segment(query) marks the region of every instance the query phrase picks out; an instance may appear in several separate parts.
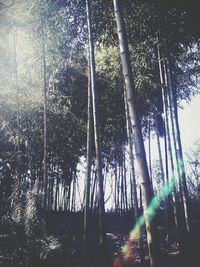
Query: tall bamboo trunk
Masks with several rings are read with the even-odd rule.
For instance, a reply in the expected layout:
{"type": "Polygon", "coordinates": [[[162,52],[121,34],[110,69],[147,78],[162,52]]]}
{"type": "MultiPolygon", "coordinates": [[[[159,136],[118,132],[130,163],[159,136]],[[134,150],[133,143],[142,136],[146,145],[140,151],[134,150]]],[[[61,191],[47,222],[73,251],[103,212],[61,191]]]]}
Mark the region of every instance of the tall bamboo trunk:
{"type": "MultiPolygon", "coordinates": [[[[69,185],[67,185],[67,191],[68,189],[67,193],[66,206],[68,211],[70,211],[70,204],[71,192],[71,188],[72,190],[71,185],[72,184],[71,181],[69,185]]],[[[60,186],[58,189],[58,194],[59,192],[60,186]]],[[[59,201],[59,196],[58,199],[59,201]]]]}
{"type": "Polygon", "coordinates": [[[167,70],[169,85],[169,98],[172,105],[172,110],[173,116],[172,120],[174,120],[174,126],[176,142],[177,146],[176,147],[178,171],[179,175],[179,178],[181,182],[181,187],[180,185],[181,191],[181,196],[183,199],[184,214],[187,233],[188,242],[190,243],[191,233],[190,219],[189,208],[189,199],[186,178],[185,166],[183,156],[182,145],[180,131],[178,116],[177,101],[173,85],[172,76],[171,66],[170,55],[166,49],[167,58],[166,59],[167,66],[167,70]]]}
{"type": "Polygon", "coordinates": [[[179,200],[182,205],[182,193],[181,180],[180,176],[181,176],[179,167],[179,163],[177,151],[177,144],[175,134],[175,127],[173,114],[173,109],[170,96],[170,83],[168,74],[167,69],[166,62],[167,61],[163,60],[163,68],[165,80],[166,86],[166,92],[167,100],[169,104],[169,109],[171,124],[171,129],[173,140],[175,155],[176,160],[177,174],[178,178],[179,192],[179,200]]]}
{"type": "Polygon", "coordinates": [[[66,195],[66,187],[64,182],[63,184],[63,188],[64,186],[63,190],[62,203],[63,210],[65,211],[66,207],[65,205],[66,195]]]}
{"type": "Polygon", "coordinates": [[[130,210],[133,211],[134,209],[134,205],[133,190],[133,186],[132,175],[132,171],[130,171],[130,176],[129,174],[130,180],[129,178],[130,188],[130,210]]]}
{"type": "MultiPolygon", "coordinates": [[[[134,207],[134,211],[135,223],[139,218],[139,211],[137,194],[136,177],[135,173],[134,160],[133,150],[131,134],[131,123],[130,119],[128,106],[126,94],[126,92],[124,89],[125,112],[126,116],[127,135],[129,150],[129,156],[131,171],[131,201],[133,198],[134,203],[132,203],[130,204],[134,207]],[[132,195],[133,193],[133,197],[132,195]]],[[[143,236],[140,236],[138,241],[138,245],[140,254],[140,258],[142,263],[145,261],[143,248],[142,237],[143,236]]]]}
{"type": "Polygon", "coordinates": [[[150,116],[148,122],[149,122],[148,137],[148,148],[149,164],[149,174],[152,186],[152,191],[153,193],[153,188],[152,173],[152,164],[151,160],[152,162],[151,157],[151,121],[150,116]]]}
{"type": "Polygon", "coordinates": [[[124,175],[124,189],[125,193],[124,191],[125,197],[125,209],[127,213],[128,210],[128,203],[127,188],[127,180],[126,175],[127,177],[126,163],[125,154],[124,157],[123,163],[124,175]]]}
{"type": "Polygon", "coordinates": [[[84,213],[84,226],[83,243],[84,241],[83,248],[83,262],[86,267],[87,265],[88,238],[89,230],[89,221],[90,201],[90,196],[91,176],[91,151],[92,131],[92,106],[91,85],[91,76],[90,65],[90,61],[89,48],[88,50],[88,109],[87,134],[87,157],[85,183],[85,192],[84,213]]]}
{"type": "Polygon", "coordinates": [[[88,30],[89,48],[90,60],[91,82],[92,99],[93,109],[93,113],[94,135],[95,142],[96,162],[96,166],[98,182],[98,194],[99,216],[99,237],[100,247],[103,251],[105,247],[105,242],[106,240],[104,216],[105,216],[104,201],[103,180],[102,170],[101,147],[100,135],[99,118],[98,96],[98,91],[97,91],[95,78],[96,74],[95,67],[94,46],[92,29],[91,20],[90,5],[89,0],[86,0],[87,20],[88,30]]]}
{"type": "Polygon", "coordinates": [[[167,140],[166,129],[165,120],[164,122],[164,146],[165,162],[165,172],[166,182],[169,183],[169,170],[168,157],[167,144],[167,140]]]}
{"type": "MultiPolygon", "coordinates": [[[[163,163],[161,148],[159,133],[158,122],[156,119],[156,133],[157,143],[159,159],[160,166],[161,172],[162,184],[168,184],[168,180],[166,179],[165,178],[163,163]]],[[[170,231],[169,222],[169,207],[168,198],[165,198],[164,201],[164,211],[165,217],[166,233],[167,239],[169,243],[170,240],[170,231]]]]}
{"type": "MultiPolygon", "coordinates": [[[[20,113],[19,96],[18,78],[18,71],[17,54],[17,30],[14,34],[14,51],[15,69],[15,87],[16,91],[17,109],[17,152],[21,151],[20,150],[20,113]]],[[[22,180],[21,177],[20,162],[21,161],[17,160],[17,176],[18,181],[17,181],[19,189],[20,189],[21,184],[22,180]]],[[[3,211],[5,208],[4,204],[5,206],[6,197],[4,197],[4,200],[3,211]]],[[[18,198],[19,200],[19,195],[18,198]]]]}
{"type": "Polygon", "coordinates": [[[72,189],[71,204],[71,212],[75,212],[76,208],[76,173],[73,174],[73,179],[72,181],[73,185],[72,189]]]}
{"type": "Polygon", "coordinates": [[[120,193],[121,197],[120,206],[120,215],[122,215],[124,208],[124,186],[123,171],[123,159],[120,164],[120,175],[121,179],[120,186],[120,193]]]}
{"type": "Polygon", "coordinates": [[[43,155],[43,179],[44,197],[44,208],[46,208],[47,192],[47,90],[46,71],[46,63],[45,44],[44,35],[43,24],[43,20],[42,23],[42,48],[43,66],[43,94],[44,98],[43,113],[43,121],[44,125],[43,132],[44,130],[43,137],[44,142],[43,155]]]}
{"type": "MultiPolygon", "coordinates": [[[[166,90],[166,86],[165,82],[166,82],[164,77],[162,64],[160,50],[159,44],[159,40],[157,40],[157,44],[158,62],[159,66],[160,78],[162,93],[162,98],[164,109],[165,130],[165,133],[167,137],[167,141],[168,147],[169,156],[171,164],[172,180],[173,181],[169,181],[170,184],[170,182],[174,183],[174,177],[175,173],[173,157],[171,145],[170,132],[169,128],[168,113],[168,104],[166,90]]],[[[175,184],[174,189],[172,192],[173,208],[174,216],[176,231],[177,238],[180,245],[181,245],[181,235],[180,222],[178,214],[178,202],[177,195],[176,186],[175,184]]]]}
{"type": "MultiPolygon", "coordinates": [[[[17,108],[17,150],[19,153],[20,149],[20,110],[19,99],[19,95],[18,78],[18,71],[17,54],[17,30],[14,34],[14,52],[15,68],[15,84],[16,92],[17,108]]],[[[18,171],[19,173],[19,169],[18,167],[18,171]]]]}
{"type": "Polygon", "coordinates": [[[58,201],[58,195],[59,181],[59,175],[58,173],[56,181],[55,194],[55,200],[54,207],[55,211],[57,211],[58,201]]]}
{"type": "Polygon", "coordinates": [[[158,266],[158,253],[159,255],[158,247],[156,243],[154,230],[153,224],[147,212],[148,205],[150,202],[153,196],[151,189],[151,184],[147,164],[146,156],[142,134],[141,124],[138,110],[136,93],[132,73],[132,69],[130,59],[127,39],[124,21],[123,18],[121,6],[119,0],[114,0],[114,8],[117,25],[118,35],[120,47],[120,51],[123,69],[123,72],[126,90],[128,106],[130,114],[133,135],[137,161],[139,174],[141,178],[141,184],[143,204],[144,210],[145,222],[147,233],[147,240],[150,257],[151,266],[158,266]]]}
{"type": "Polygon", "coordinates": [[[91,176],[92,180],[91,178],[92,183],[91,198],[90,210],[93,211],[94,208],[95,194],[97,179],[96,170],[94,170],[91,172],[91,176]]]}
{"type": "Polygon", "coordinates": [[[114,172],[114,187],[115,185],[114,194],[114,199],[115,205],[115,209],[116,211],[118,207],[117,206],[117,168],[116,157],[115,155],[115,159],[114,172]]]}
{"type": "Polygon", "coordinates": [[[135,172],[134,160],[133,151],[132,143],[131,132],[131,124],[128,107],[127,102],[126,91],[124,91],[125,110],[126,116],[127,135],[129,150],[129,157],[131,168],[131,182],[133,186],[132,185],[133,195],[133,202],[134,200],[133,206],[134,208],[135,222],[139,217],[138,201],[137,196],[137,189],[136,185],[135,172]]]}
{"type": "Polygon", "coordinates": [[[121,210],[120,209],[120,166],[118,166],[118,170],[117,174],[118,172],[117,177],[117,211],[121,210]]]}

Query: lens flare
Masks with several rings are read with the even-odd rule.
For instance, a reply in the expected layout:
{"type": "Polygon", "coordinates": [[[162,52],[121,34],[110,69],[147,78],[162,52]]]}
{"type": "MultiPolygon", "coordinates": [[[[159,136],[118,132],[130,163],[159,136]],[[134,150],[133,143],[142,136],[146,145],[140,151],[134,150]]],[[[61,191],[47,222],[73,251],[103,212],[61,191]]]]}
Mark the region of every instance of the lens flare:
{"type": "MultiPolygon", "coordinates": [[[[145,216],[148,216],[150,220],[153,218],[162,201],[165,200],[174,189],[175,186],[185,170],[183,161],[179,161],[177,165],[177,170],[178,176],[175,176],[175,173],[173,172],[169,183],[163,184],[161,189],[159,193],[155,196],[152,199],[148,206],[147,210],[140,217],[137,221],[134,227],[131,231],[129,235],[129,239],[127,240],[135,240],[139,238],[141,233],[141,229],[145,223],[145,216]]],[[[122,254],[125,256],[128,251],[128,246],[129,242],[127,241],[121,250],[122,254]]]]}

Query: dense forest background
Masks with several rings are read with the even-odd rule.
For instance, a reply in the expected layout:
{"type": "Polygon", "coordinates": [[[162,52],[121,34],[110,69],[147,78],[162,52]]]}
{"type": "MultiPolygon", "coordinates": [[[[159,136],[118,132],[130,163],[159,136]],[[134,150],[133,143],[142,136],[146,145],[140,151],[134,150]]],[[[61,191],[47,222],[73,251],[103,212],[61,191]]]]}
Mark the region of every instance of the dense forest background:
{"type": "Polygon", "coordinates": [[[200,260],[198,250],[200,239],[199,225],[200,221],[200,139],[196,141],[188,153],[184,154],[181,139],[181,130],[179,126],[179,109],[183,101],[190,102],[200,91],[200,21],[197,0],[176,0],[172,1],[142,0],[111,1],[107,0],[34,0],[30,1],[18,0],[0,0],[0,209],[0,266],[115,266],[149,266],[153,267],[176,266],[199,266],[200,260]]]}

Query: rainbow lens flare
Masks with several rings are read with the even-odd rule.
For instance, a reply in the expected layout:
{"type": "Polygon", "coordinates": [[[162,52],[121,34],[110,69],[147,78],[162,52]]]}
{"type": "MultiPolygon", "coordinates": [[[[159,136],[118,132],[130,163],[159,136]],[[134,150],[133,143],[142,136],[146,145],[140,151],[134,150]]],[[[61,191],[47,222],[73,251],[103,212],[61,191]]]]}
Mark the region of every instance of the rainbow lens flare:
{"type": "MultiPolygon", "coordinates": [[[[178,176],[175,176],[175,173],[173,172],[169,183],[163,184],[161,189],[159,193],[153,197],[151,201],[148,206],[147,210],[143,213],[137,221],[134,227],[131,231],[129,235],[129,239],[127,240],[132,240],[137,239],[140,237],[141,229],[145,223],[145,216],[148,216],[150,220],[153,218],[162,201],[173,191],[175,186],[185,170],[183,161],[179,161],[177,165],[177,170],[178,176]]],[[[124,256],[128,251],[128,243],[127,241],[123,247],[122,247],[121,251],[124,256]]]]}

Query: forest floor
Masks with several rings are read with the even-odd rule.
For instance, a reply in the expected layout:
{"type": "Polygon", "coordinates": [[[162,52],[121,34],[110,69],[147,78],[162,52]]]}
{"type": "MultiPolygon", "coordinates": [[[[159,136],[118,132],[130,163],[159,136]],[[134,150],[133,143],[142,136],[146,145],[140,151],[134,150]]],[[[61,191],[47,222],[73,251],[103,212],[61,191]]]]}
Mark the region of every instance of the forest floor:
{"type": "MultiPolygon", "coordinates": [[[[0,224],[0,267],[16,267],[20,266],[35,267],[81,267],[83,247],[83,214],[79,213],[53,212],[41,213],[46,225],[47,236],[53,235],[60,244],[60,248],[49,254],[47,258],[39,259],[33,255],[36,244],[32,243],[31,249],[27,250],[27,241],[22,238],[23,235],[20,229],[15,228],[13,232],[16,238],[12,238],[12,234],[8,228],[5,234],[5,227],[1,229],[0,224]],[[2,261],[7,250],[11,250],[9,255],[12,255],[14,261],[10,261],[10,257],[6,260],[2,261]],[[26,260],[24,257],[29,257],[28,264],[21,264],[21,259],[26,260]],[[7,249],[2,250],[2,240],[6,241],[7,249]],[[31,253],[27,256],[27,251],[31,253]],[[16,229],[18,232],[16,236],[16,229]]],[[[146,244],[145,233],[142,234],[143,248],[145,258],[143,263],[140,262],[138,243],[135,241],[128,242],[129,246],[129,252],[125,258],[122,252],[122,248],[128,239],[130,232],[134,225],[132,213],[128,214],[108,213],[106,216],[106,222],[107,242],[106,249],[100,253],[100,248],[98,244],[98,217],[94,216],[90,218],[90,227],[88,249],[88,257],[86,267],[149,267],[148,249],[146,244]]],[[[184,253],[180,254],[180,249],[174,238],[169,245],[166,239],[166,229],[159,224],[156,230],[159,244],[159,249],[161,252],[160,262],[158,267],[200,267],[200,233],[199,220],[193,220],[193,236],[191,250],[186,249],[184,253]]],[[[158,221],[162,223],[162,214],[158,221]]],[[[173,234],[170,236],[173,238],[173,234]]]]}
{"type": "MultiPolygon", "coordinates": [[[[128,239],[129,233],[133,226],[133,219],[131,214],[121,216],[114,214],[107,215],[107,252],[105,256],[108,260],[108,267],[147,267],[149,266],[148,247],[147,249],[145,234],[142,235],[144,254],[145,252],[145,262],[141,263],[139,254],[138,243],[135,241],[129,243],[130,247],[130,251],[128,259],[124,260],[121,249],[128,239]]],[[[157,226],[157,233],[161,254],[159,267],[200,267],[200,228],[198,223],[193,224],[193,231],[194,233],[192,241],[192,247],[190,251],[186,248],[185,253],[180,253],[180,249],[175,239],[171,240],[171,244],[169,245],[165,237],[165,228],[161,226],[157,226]]],[[[62,237],[61,239],[64,246],[64,261],[69,263],[62,266],[69,267],[80,266],[82,251],[82,215],[76,214],[74,218],[68,219],[65,224],[57,228],[58,237],[62,232],[62,237]],[[69,236],[71,236],[71,241],[69,241],[69,236]]],[[[88,267],[107,267],[101,264],[101,259],[99,259],[98,234],[96,230],[98,223],[97,218],[92,218],[91,221],[89,248],[89,258],[88,267]]],[[[50,228],[53,226],[49,224],[50,228]]]]}

